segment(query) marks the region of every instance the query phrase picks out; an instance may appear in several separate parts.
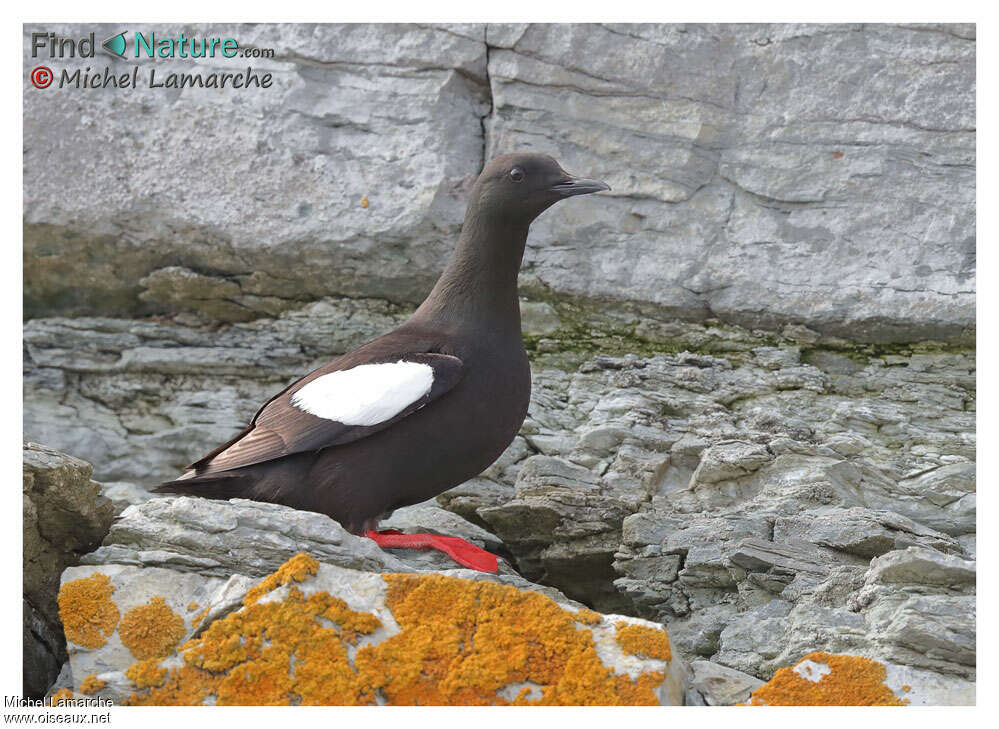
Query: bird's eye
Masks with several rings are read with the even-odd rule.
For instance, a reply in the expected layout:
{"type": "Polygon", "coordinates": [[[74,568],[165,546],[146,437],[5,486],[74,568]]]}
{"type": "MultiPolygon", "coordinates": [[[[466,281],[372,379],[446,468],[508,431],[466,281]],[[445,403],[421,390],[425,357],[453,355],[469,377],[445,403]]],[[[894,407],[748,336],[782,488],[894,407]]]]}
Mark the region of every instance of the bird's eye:
{"type": "Polygon", "coordinates": [[[521,182],[525,176],[523,171],[519,168],[514,167],[510,170],[509,175],[511,179],[515,182],[521,182]]]}

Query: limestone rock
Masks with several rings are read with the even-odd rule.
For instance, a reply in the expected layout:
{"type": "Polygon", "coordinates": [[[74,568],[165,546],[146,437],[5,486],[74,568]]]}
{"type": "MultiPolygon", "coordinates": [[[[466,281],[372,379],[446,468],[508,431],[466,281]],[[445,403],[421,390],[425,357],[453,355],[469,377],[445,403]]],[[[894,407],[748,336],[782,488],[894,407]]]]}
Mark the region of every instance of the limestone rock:
{"type": "Polygon", "coordinates": [[[704,698],[707,705],[712,706],[728,706],[739,703],[745,703],[752,691],[765,683],[753,676],[708,661],[701,660],[692,662],[691,667],[693,674],[692,685],[704,698]]]}
{"type": "Polygon", "coordinates": [[[905,327],[914,340],[972,325],[970,278],[930,263],[919,240],[926,229],[964,240],[970,265],[974,218],[963,172],[920,181],[917,167],[904,173],[891,162],[896,151],[910,145],[932,152],[920,165],[950,159],[963,166],[974,157],[973,40],[952,26],[690,25],[529,25],[486,36],[501,39],[488,56],[494,110],[486,122],[489,154],[519,147],[551,149],[571,169],[586,170],[607,179],[614,191],[591,204],[585,215],[562,207],[542,220],[527,252],[528,284],[539,289],[648,302],[688,318],[713,316],[757,327],[784,322],[851,339],[886,336],[905,327]],[[920,203],[917,191],[931,186],[945,225],[920,203]],[[553,249],[546,238],[572,232],[575,245],[553,249]],[[904,228],[914,236],[902,249],[885,247],[904,228]],[[923,65],[931,58],[947,62],[948,73],[942,77],[923,65]],[[862,237],[864,256],[849,253],[862,237]],[[855,76],[869,80],[861,88],[847,81],[855,76]],[[587,47],[585,58],[564,49],[587,47]],[[830,204],[847,215],[827,215],[830,204]],[[879,65],[891,58],[891,73],[879,65]],[[669,265],[659,263],[668,250],[669,265]],[[907,88],[904,101],[895,92],[907,88]]]}
{"type": "Polygon", "coordinates": [[[958,542],[947,535],[933,530],[903,516],[884,511],[875,511],[858,507],[852,507],[848,509],[830,508],[815,510],[803,516],[779,517],[774,522],[774,539],[782,541],[798,539],[867,558],[876,557],[891,551],[918,545],[942,552],[962,553],[962,549],[958,542]]]}
{"type": "MultiPolygon", "coordinates": [[[[154,499],[127,507],[113,525],[102,546],[82,558],[82,563],[89,565],[114,564],[166,568],[222,577],[237,572],[252,576],[264,575],[275,570],[295,553],[305,550],[328,563],[365,571],[394,571],[447,569],[458,567],[449,557],[435,550],[381,550],[372,540],[352,535],[327,516],[278,505],[240,499],[224,501],[179,496],[154,499]]],[[[498,539],[484,530],[430,504],[398,510],[387,526],[405,531],[434,531],[467,538],[487,548],[498,545],[498,539]]],[[[501,560],[501,570],[509,574],[515,573],[501,560]]]]}
{"type": "Polygon", "coordinates": [[[910,547],[904,550],[893,551],[873,560],[867,576],[868,583],[929,585],[959,588],[975,585],[976,579],[975,562],[924,548],[910,547]]]}
{"type": "Polygon", "coordinates": [[[518,473],[514,498],[499,506],[478,509],[478,513],[517,556],[518,565],[523,574],[531,580],[546,575],[546,581],[564,590],[571,597],[584,600],[601,609],[612,609],[622,603],[610,584],[610,558],[618,545],[620,524],[626,514],[634,510],[634,505],[602,489],[599,480],[588,470],[557,458],[538,455],[527,459],[518,473]],[[545,533],[556,538],[544,539],[545,533]]]}
{"type": "MultiPolygon", "coordinates": [[[[204,26],[203,33],[274,51],[274,57],[253,59],[256,74],[271,74],[273,85],[231,94],[193,87],[173,95],[142,83],[126,95],[97,90],[87,102],[61,93],[30,99],[25,152],[30,189],[25,204],[26,308],[30,313],[111,314],[184,311],[225,321],[242,321],[298,307],[327,295],[378,296],[411,303],[427,292],[461,222],[468,188],[482,162],[482,117],[490,109],[483,26],[350,25],[276,25],[204,26]],[[52,154],[52,141],[83,135],[89,140],[74,155],[52,154]],[[251,196],[229,184],[234,174],[247,182],[251,196]],[[101,205],[93,205],[93,190],[101,190],[101,205]]],[[[156,77],[192,70],[185,59],[155,59],[156,77]]],[[[44,31],[73,38],[74,27],[55,24],[44,31]]],[[[230,70],[245,71],[244,59],[216,59],[230,70]]],[[[155,61],[135,57],[141,76],[147,76],[155,61]]],[[[156,32],[174,38],[186,27],[164,25],[156,32]]],[[[109,26],[89,26],[97,35],[118,33],[109,26]]]]}
{"type": "Polygon", "coordinates": [[[107,532],[112,519],[111,503],[100,494],[100,485],[91,480],[92,465],[42,445],[25,441],[23,448],[23,597],[24,694],[36,698],[42,696],[57,676],[65,657],[56,601],[60,575],[65,568],[78,562],[81,556],[98,545],[107,532]]]}
{"type": "MultiPolygon", "coordinates": [[[[222,95],[207,89],[90,90],[85,100],[56,93],[29,95],[25,107],[25,307],[29,316],[185,313],[227,322],[271,316],[328,296],[377,297],[412,305],[426,294],[460,224],[467,189],[486,157],[523,148],[553,153],[571,171],[606,179],[614,189],[582,206],[558,206],[534,225],[522,280],[531,295],[596,300],[595,309],[626,319],[638,308],[655,312],[656,328],[676,316],[699,322],[711,317],[809,339],[834,336],[859,341],[973,340],[975,288],[975,41],[973,28],[955,25],[672,24],[378,25],[245,25],[206,25],[204,33],[275,51],[272,58],[254,58],[254,71],[272,74],[272,87],[222,95]],[[68,148],[61,141],[81,136],[89,143],[68,148]],[[228,183],[235,174],[255,195],[228,183]]],[[[562,318],[530,313],[527,320],[534,335],[545,338],[562,318]]],[[[155,59],[157,75],[191,69],[182,59],[155,59]]],[[[24,26],[73,38],[72,25],[24,26]]],[[[242,71],[243,59],[221,59],[222,67],[242,71]]],[[[37,64],[25,42],[24,75],[37,64]]],[[[175,37],[184,27],[165,25],[159,33],[175,37]]],[[[132,58],[146,76],[154,61],[132,58]]],[[[90,28],[113,35],[113,25],[90,28]]]]}
{"type": "MultiPolygon", "coordinates": [[[[882,641],[870,612],[882,626],[911,624],[915,611],[902,607],[907,589],[928,587],[915,581],[864,586],[870,558],[915,546],[966,560],[974,550],[974,359],[966,352],[913,353],[888,362],[872,353],[850,356],[851,368],[801,351],[799,345],[764,346],[752,333],[720,328],[677,327],[678,335],[725,352],[589,358],[567,372],[545,357],[535,361],[533,401],[522,434],[487,473],[437,500],[500,539],[520,573],[603,610],[669,622],[675,648],[691,659],[712,659],[764,679],[810,650],[850,651],[918,669],[969,675],[967,642],[973,630],[956,606],[934,608],[934,618],[912,635],[942,629],[943,643],[928,657],[904,642],[901,630],[891,629],[882,641]],[[787,626],[722,639],[723,630],[775,598],[793,606],[787,626]],[[747,464],[706,483],[692,477],[698,470],[711,472],[725,450],[753,455],[747,464]],[[788,625],[802,634],[792,641],[788,625]]],[[[194,325],[116,320],[48,320],[29,323],[25,338],[33,363],[26,371],[26,431],[37,428],[87,452],[111,454],[100,473],[138,485],[169,476],[211,444],[227,439],[252,415],[251,408],[284,385],[270,379],[272,371],[290,379],[339,349],[392,326],[396,313],[364,303],[337,300],[272,319],[232,325],[210,333],[194,325]],[[59,403],[71,404],[76,418],[66,421],[59,403]],[[195,374],[177,374],[185,361],[195,374]]],[[[302,547],[289,539],[256,570],[259,575],[302,547]]]]}

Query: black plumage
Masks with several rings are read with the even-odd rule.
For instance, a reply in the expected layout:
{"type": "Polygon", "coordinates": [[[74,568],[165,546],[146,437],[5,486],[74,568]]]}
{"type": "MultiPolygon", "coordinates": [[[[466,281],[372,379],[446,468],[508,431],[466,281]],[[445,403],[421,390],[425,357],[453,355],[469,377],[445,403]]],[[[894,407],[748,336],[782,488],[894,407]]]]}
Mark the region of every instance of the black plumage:
{"type": "Polygon", "coordinates": [[[497,458],[515,437],[526,415],[531,387],[529,364],[521,337],[517,279],[531,222],[548,207],[566,197],[609,189],[604,183],[569,176],[551,156],[514,153],[491,160],[475,182],[455,253],[427,299],[401,327],[340,357],[300,379],[267,401],[244,431],[191,465],[182,477],[161,485],[156,491],[219,498],[249,498],[327,514],[358,535],[376,527],[379,520],[397,508],[424,501],[479,474],[497,458]],[[328,415],[350,410],[324,396],[326,383],[335,385],[363,372],[369,374],[372,384],[351,416],[340,422],[328,415]],[[384,395],[377,392],[382,371],[387,373],[384,395]],[[384,417],[371,415],[374,407],[388,412],[384,417]],[[325,377],[319,384],[303,392],[307,385],[325,377]],[[355,368],[378,363],[380,368],[355,368]]]}

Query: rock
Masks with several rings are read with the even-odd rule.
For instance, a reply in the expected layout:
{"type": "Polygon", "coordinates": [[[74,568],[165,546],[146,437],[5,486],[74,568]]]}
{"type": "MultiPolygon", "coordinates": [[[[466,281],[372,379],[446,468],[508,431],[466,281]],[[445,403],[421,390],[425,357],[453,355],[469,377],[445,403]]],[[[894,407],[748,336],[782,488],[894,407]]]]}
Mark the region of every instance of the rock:
{"type": "Polygon", "coordinates": [[[708,661],[700,660],[690,663],[693,674],[692,685],[704,698],[707,705],[712,706],[729,706],[735,704],[745,703],[753,691],[765,683],[750,675],[708,661]]]}
{"type": "Polygon", "coordinates": [[[778,544],[764,540],[747,539],[742,541],[738,547],[728,557],[730,562],[753,572],[761,572],[776,570],[785,574],[796,574],[804,572],[822,576],[827,572],[821,560],[821,553],[817,550],[808,548],[812,545],[778,544]]]}
{"type": "Polygon", "coordinates": [[[62,666],[54,683],[49,688],[46,694],[45,698],[51,700],[52,696],[58,692],[64,690],[72,691],[74,684],[70,662],[67,660],[62,666]]]}
{"type": "MultiPolygon", "coordinates": [[[[33,179],[25,221],[29,252],[26,264],[28,315],[47,313],[135,314],[185,311],[230,322],[271,315],[329,295],[378,296],[412,303],[427,292],[462,220],[467,189],[482,161],[482,117],[490,109],[483,26],[297,25],[216,26],[204,30],[215,37],[236,37],[239,43],[274,50],[274,58],[254,58],[253,70],[271,75],[272,86],[229,95],[191,88],[175,96],[142,84],[124,97],[97,90],[89,105],[60,98],[33,99],[28,117],[27,165],[33,179]],[[87,150],[50,156],[48,140],[82,134],[90,141],[87,150]],[[255,195],[236,194],[226,182],[233,173],[251,180],[255,195]],[[102,191],[102,205],[87,203],[96,188],[102,191]],[[114,149],[115,169],[99,163],[114,149]],[[154,180],[145,172],[152,163],[162,172],[154,180]],[[245,116],[242,125],[229,124],[235,113],[245,116]],[[66,275],[76,280],[70,288],[61,282],[66,275]],[[174,109],[168,121],[161,111],[174,109]]],[[[189,62],[156,59],[156,75],[190,71],[189,62]]],[[[45,30],[70,38],[73,27],[55,25],[45,30]]],[[[175,37],[185,28],[166,25],[156,32],[175,37]]],[[[147,78],[154,60],[134,58],[147,78]]]]}
{"type": "Polygon", "coordinates": [[[493,551],[504,548],[501,539],[482,528],[469,522],[452,512],[441,508],[431,501],[395,510],[391,517],[380,522],[380,528],[395,529],[408,533],[425,532],[449,536],[459,537],[488,551],[493,551]]]}
{"type": "MultiPolygon", "coordinates": [[[[875,609],[879,625],[891,626],[906,590],[920,583],[894,583],[865,594],[864,577],[870,558],[914,546],[964,558],[973,556],[973,512],[960,505],[974,489],[974,360],[965,353],[912,354],[888,367],[879,357],[856,357],[860,370],[828,374],[792,345],[781,355],[744,332],[679,327],[676,335],[729,348],[724,355],[686,353],[640,357],[597,356],[566,372],[556,359],[535,361],[532,406],[521,436],[487,473],[437,500],[497,537],[520,573],[599,609],[669,622],[674,646],[687,657],[711,659],[764,678],[811,650],[850,651],[917,669],[968,675],[967,622],[956,615],[952,634],[930,659],[903,642],[883,640],[868,618],[875,609]],[[804,636],[793,640],[787,627],[747,634],[740,647],[722,640],[722,629],[776,598],[793,605],[790,624],[804,636]],[[713,473],[716,463],[732,469],[708,483],[692,480],[695,472],[713,473]]],[[[103,473],[136,484],[150,483],[142,473],[168,477],[211,444],[229,438],[253,412],[247,409],[284,385],[260,373],[275,371],[289,379],[326,355],[309,322],[340,345],[392,316],[356,302],[332,301],[316,310],[231,326],[210,334],[192,326],[111,320],[29,322],[25,342],[40,364],[26,369],[26,429],[53,420],[49,432],[83,448],[98,433],[122,433],[103,473]],[[173,427],[145,435],[123,427],[148,420],[152,413],[168,413],[173,427]],[[79,432],[54,421],[56,398],[75,407],[79,432]],[[170,369],[186,358],[201,374],[178,375],[170,369]],[[263,351],[268,359],[262,367],[248,364],[263,351]],[[54,351],[53,335],[73,347],[54,351]],[[220,347],[207,355],[211,340],[220,347]]],[[[261,575],[304,546],[290,538],[254,570],[261,575]]],[[[199,563],[172,551],[160,564],[199,563]]],[[[923,627],[937,630],[948,621],[943,612],[923,627]]],[[[154,521],[142,551],[155,551],[154,521]]],[[[897,615],[901,626],[914,618],[908,608],[897,615]]],[[[318,539],[309,549],[337,553],[318,539]]],[[[240,569],[235,558],[221,572],[240,569]]],[[[429,552],[411,559],[438,559],[429,552]]]]}
{"type": "Polygon", "coordinates": [[[90,479],[93,470],[90,464],[50,448],[27,441],[23,447],[23,645],[24,696],[42,697],[56,678],[66,657],[56,601],[60,575],[65,568],[79,562],[80,556],[96,547],[107,532],[113,515],[110,501],[100,495],[100,485],[90,479]]]}
{"type": "MultiPolygon", "coordinates": [[[[272,58],[254,58],[253,70],[272,75],[271,87],[221,95],[189,87],[176,95],[142,85],[126,96],[101,89],[68,104],[64,94],[32,94],[25,115],[25,308],[28,316],[190,314],[223,322],[277,315],[326,296],[376,297],[413,306],[427,292],[460,225],[468,186],[487,157],[517,149],[551,151],[569,170],[607,179],[614,190],[582,207],[557,207],[535,224],[522,280],[533,301],[552,297],[595,301],[595,310],[626,321],[636,307],[655,313],[655,330],[677,317],[767,328],[807,344],[823,336],[875,342],[935,339],[973,343],[975,290],[975,39],[962,26],[686,25],[244,25],[207,27],[204,32],[275,52],[272,58]],[[225,181],[233,173],[257,192],[249,197],[225,181]],[[60,141],[84,134],[89,144],[67,148],[60,141]],[[585,59],[564,52],[577,46],[592,49],[585,59]]],[[[156,59],[157,75],[190,70],[182,59],[156,59]]],[[[544,315],[530,331],[545,337],[563,318],[544,315]]],[[[23,28],[71,37],[77,28],[56,24],[23,28]]],[[[25,42],[24,74],[37,64],[25,42]]],[[[133,58],[145,77],[154,61],[133,58]]],[[[185,29],[166,25],[164,38],[185,29]]]]}
{"type": "Polygon", "coordinates": [[[975,561],[965,560],[955,556],[943,554],[934,550],[917,547],[910,547],[904,550],[892,551],[871,561],[871,567],[867,575],[867,583],[896,584],[916,584],[959,588],[976,585],[975,561]]]}
{"type": "Polygon", "coordinates": [[[444,508],[462,517],[470,522],[486,528],[489,526],[480,515],[478,510],[501,505],[514,498],[515,489],[512,484],[502,483],[488,478],[479,477],[470,480],[461,485],[443,493],[437,497],[438,503],[444,508]]]}
{"type": "Polygon", "coordinates": [[[23,692],[26,697],[38,698],[44,695],[52,682],[59,675],[61,663],[66,658],[65,647],[60,624],[44,615],[26,599],[22,599],[22,660],[23,692]]]}
{"type": "Polygon", "coordinates": [[[692,477],[693,484],[714,484],[724,481],[730,481],[748,475],[770,461],[773,457],[764,447],[754,444],[731,442],[729,443],[720,443],[705,450],[692,477]]]}
{"type": "Polygon", "coordinates": [[[612,610],[623,603],[612,585],[611,560],[619,542],[620,525],[625,515],[634,509],[633,505],[613,495],[602,493],[600,481],[591,471],[558,458],[538,455],[527,459],[518,473],[514,498],[500,506],[478,509],[480,515],[517,557],[518,568],[527,578],[536,580],[544,574],[545,581],[563,590],[569,596],[605,610],[612,610]],[[557,537],[554,542],[546,534],[557,537]]]}
{"type": "Polygon", "coordinates": [[[877,557],[893,550],[903,549],[908,546],[924,545],[934,550],[959,553],[963,551],[959,543],[948,535],[937,532],[900,515],[885,511],[875,511],[858,507],[848,509],[830,508],[814,510],[800,517],[777,517],[774,526],[774,539],[782,541],[797,539],[867,558],[877,557]]]}
{"type": "Polygon", "coordinates": [[[467,570],[452,570],[437,574],[366,573],[321,563],[301,552],[259,583],[239,574],[225,579],[166,569],[117,565],[70,568],[64,575],[60,598],[68,624],[92,625],[104,621],[100,600],[82,600],[95,583],[109,587],[102,605],[115,608],[114,623],[98,643],[69,632],[72,674],[80,691],[79,676],[93,676],[104,683],[98,694],[125,704],[470,704],[493,703],[604,704],[681,704],[689,670],[670,650],[668,637],[662,626],[635,618],[600,614],[502,583],[504,577],[471,579],[467,570]],[[238,636],[238,651],[225,649],[238,636]]]}
{"type": "Polygon", "coordinates": [[[885,683],[910,706],[938,706],[947,705],[970,706],[976,705],[976,683],[956,676],[915,669],[891,663],[884,663],[886,674],[885,683]]]}
{"type": "Polygon", "coordinates": [[[557,312],[551,305],[544,302],[534,302],[522,301],[520,306],[522,331],[526,336],[533,337],[555,334],[561,327],[562,323],[557,312]]]}
{"type": "Polygon", "coordinates": [[[755,690],[750,701],[750,705],[971,705],[975,705],[975,686],[955,678],[921,672],[887,663],[881,663],[858,655],[838,655],[816,652],[807,655],[791,667],[782,668],[767,684],[755,690]]]}
{"type": "Polygon", "coordinates": [[[794,327],[848,338],[891,337],[902,328],[912,341],[973,326],[971,271],[974,214],[963,178],[974,170],[973,40],[950,34],[950,27],[758,25],[704,27],[692,25],[531,25],[502,36],[488,56],[493,109],[487,121],[487,155],[519,147],[549,149],[571,169],[586,170],[606,179],[614,190],[582,213],[562,208],[540,220],[526,256],[530,289],[653,303],[688,319],[712,316],[750,326],[794,327]],[[893,150],[909,145],[932,152],[919,165],[950,159],[967,168],[919,182],[919,167],[903,172],[891,164],[893,150]],[[928,228],[963,244],[964,273],[932,263],[920,239],[928,228]],[[883,247],[900,225],[915,237],[901,249],[883,247]],[[911,82],[911,104],[892,95],[902,75],[911,82]],[[947,61],[948,74],[940,77],[923,65],[930,58],[947,61]],[[936,214],[922,205],[917,191],[932,188],[936,214]],[[552,248],[548,236],[572,234],[573,246],[552,248]],[[823,209],[832,202],[854,212],[832,218],[823,209]],[[857,233],[864,239],[864,256],[850,253],[857,233]],[[874,80],[862,89],[845,81],[854,75],[874,80]],[[592,49],[585,59],[564,53],[575,46],[592,49]],[[891,57],[892,74],[879,71],[883,58],[891,57]],[[861,154],[845,141],[866,142],[861,154]],[[679,66],[688,72],[681,80],[671,71],[679,66]]]}
{"type": "MultiPolygon", "coordinates": [[[[272,572],[296,552],[307,551],[326,562],[349,568],[367,571],[393,571],[446,569],[458,567],[451,559],[437,550],[382,550],[369,539],[352,535],[327,516],[278,505],[241,499],[222,501],[180,496],[155,499],[127,507],[113,525],[102,546],[81,559],[85,565],[115,564],[165,568],[221,577],[234,573],[259,576],[272,572]]],[[[393,519],[383,524],[406,531],[435,531],[468,538],[487,548],[498,544],[498,539],[484,530],[430,504],[399,510],[393,519]]],[[[513,574],[512,570],[501,561],[501,570],[513,574]]]]}

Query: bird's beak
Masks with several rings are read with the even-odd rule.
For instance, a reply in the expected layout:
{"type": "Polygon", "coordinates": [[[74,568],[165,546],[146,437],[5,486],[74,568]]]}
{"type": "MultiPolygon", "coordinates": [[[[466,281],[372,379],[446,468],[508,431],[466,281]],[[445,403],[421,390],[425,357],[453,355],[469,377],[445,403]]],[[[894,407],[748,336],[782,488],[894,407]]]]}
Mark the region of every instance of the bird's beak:
{"type": "Polygon", "coordinates": [[[610,186],[599,180],[572,177],[567,180],[560,181],[550,188],[563,198],[567,197],[592,193],[610,190],[610,186]]]}

